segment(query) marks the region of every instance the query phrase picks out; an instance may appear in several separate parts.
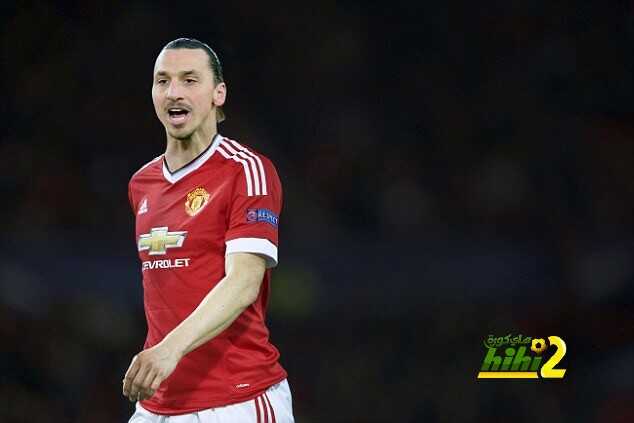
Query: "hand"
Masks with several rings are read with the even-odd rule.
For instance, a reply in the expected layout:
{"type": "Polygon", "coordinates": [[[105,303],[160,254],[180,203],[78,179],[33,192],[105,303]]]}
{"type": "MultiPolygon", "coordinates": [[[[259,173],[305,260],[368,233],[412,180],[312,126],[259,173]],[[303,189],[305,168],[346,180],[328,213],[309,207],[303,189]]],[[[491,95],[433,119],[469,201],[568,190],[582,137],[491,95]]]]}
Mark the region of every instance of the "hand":
{"type": "Polygon", "coordinates": [[[123,380],[123,395],[127,397],[132,402],[143,400],[152,397],[163,381],[171,374],[180,360],[180,356],[163,344],[159,343],[153,347],[147,349],[134,356],[123,380]]]}

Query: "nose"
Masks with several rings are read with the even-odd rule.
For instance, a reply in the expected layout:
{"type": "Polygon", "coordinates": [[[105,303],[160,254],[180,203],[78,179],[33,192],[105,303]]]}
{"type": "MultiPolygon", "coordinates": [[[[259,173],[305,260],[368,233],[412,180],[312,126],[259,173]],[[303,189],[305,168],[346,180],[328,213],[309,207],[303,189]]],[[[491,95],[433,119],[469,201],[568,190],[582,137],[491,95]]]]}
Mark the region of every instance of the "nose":
{"type": "Polygon", "coordinates": [[[178,82],[174,81],[175,82],[170,83],[167,90],[166,95],[169,100],[178,100],[183,98],[182,95],[180,84],[178,82]]]}

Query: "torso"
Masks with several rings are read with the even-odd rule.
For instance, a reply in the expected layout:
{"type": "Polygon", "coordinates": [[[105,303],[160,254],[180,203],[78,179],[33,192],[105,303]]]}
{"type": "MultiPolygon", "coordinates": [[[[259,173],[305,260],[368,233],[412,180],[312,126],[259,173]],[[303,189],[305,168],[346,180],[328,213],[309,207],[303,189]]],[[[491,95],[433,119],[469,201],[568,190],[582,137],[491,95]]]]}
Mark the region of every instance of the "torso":
{"type": "MultiPolygon", "coordinates": [[[[232,224],[232,209],[235,205],[236,190],[246,173],[242,162],[227,157],[227,148],[223,149],[224,155],[215,150],[221,140],[218,135],[212,146],[193,161],[173,174],[168,171],[161,156],[151,162],[132,177],[130,184],[130,200],[136,215],[136,236],[143,278],[145,312],[148,323],[148,332],[145,347],[153,346],[190,314],[215,285],[223,278],[227,236],[232,224]]],[[[285,378],[286,373],[278,362],[279,352],[269,341],[264,319],[270,286],[270,271],[267,271],[257,300],[241,314],[231,326],[215,338],[184,357],[174,372],[161,386],[153,397],[142,403],[145,408],[160,414],[179,414],[244,401],[254,397],[271,385],[285,378]]]]}

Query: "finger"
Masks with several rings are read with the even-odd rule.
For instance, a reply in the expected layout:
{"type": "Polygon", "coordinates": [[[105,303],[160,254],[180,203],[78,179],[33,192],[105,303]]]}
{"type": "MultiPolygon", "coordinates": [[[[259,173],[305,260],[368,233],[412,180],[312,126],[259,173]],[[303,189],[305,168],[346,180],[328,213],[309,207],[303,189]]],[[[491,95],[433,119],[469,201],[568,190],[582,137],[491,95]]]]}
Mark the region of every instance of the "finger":
{"type": "Polygon", "coordinates": [[[139,365],[137,360],[137,356],[135,355],[132,360],[130,365],[124,377],[123,382],[123,395],[128,396],[130,392],[131,384],[135,377],[139,369],[139,365]]]}
{"type": "Polygon", "coordinates": [[[154,391],[158,390],[160,386],[164,379],[160,374],[157,374],[150,386],[150,389],[154,391]]]}
{"type": "Polygon", "coordinates": [[[135,374],[138,369],[138,355],[134,355],[132,359],[130,365],[127,370],[125,376],[127,377],[131,377],[133,378],[135,374]]]}
{"type": "Polygon", "coordinates": [[[129,397],[131,401],[137,401],[139,394],[143,391],[144,387],[143,388],[143,383],[147,375],[151,369],[149,365],[145,364],[141,364],[137,373],[134,379],[131,383],[130,391],[130,395],[129,397]]]}
{"type": "Polygon", "coordinates": [[[142,401],[146,400],[150,398],[154,395],[155,392],[153,390],[149,389],[148,390],[140,391],[138,397],[137,401],[142,401]]]}
{"type": "Polygon", "coordinates": [[[140,400],[144,400],[152,397],[158,389],[163,379],[158,372],[154,373],[153,377],[147,377],[145,384],[145,389],[140,391],[139,392],[141,396],[140,400]]]}
{"type": "Polygon", "coordinates": [[[148,371],[146,376],[142,384],[142,386],[139,392],[141,397],[140,400],[143,400],[149,398],[155,393],[151,388],[152,383],[157,373],[154,369],[148,371]]]}

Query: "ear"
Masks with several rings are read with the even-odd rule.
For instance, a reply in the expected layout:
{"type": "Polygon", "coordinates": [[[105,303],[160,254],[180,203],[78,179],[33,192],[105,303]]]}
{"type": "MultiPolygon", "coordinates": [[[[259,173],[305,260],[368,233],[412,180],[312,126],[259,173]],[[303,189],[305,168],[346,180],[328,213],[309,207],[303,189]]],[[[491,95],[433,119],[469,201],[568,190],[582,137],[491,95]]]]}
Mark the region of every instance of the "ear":
{"type": "Polygon", "coordinates": [[[223,81],[214,87],[214,89],[212,95],[212,104],[217,107],[223,106],[225,102],[227,93],[227,88],[225,83],[223,81]]]}

